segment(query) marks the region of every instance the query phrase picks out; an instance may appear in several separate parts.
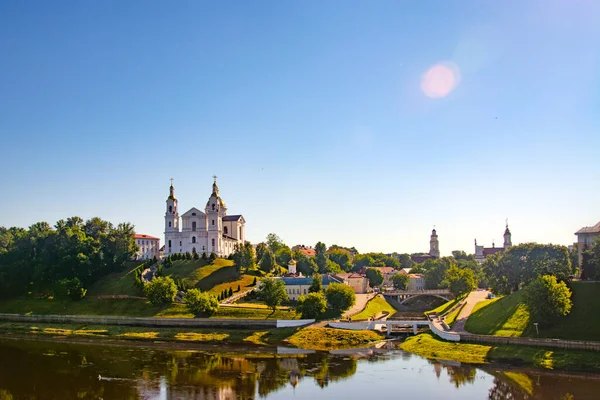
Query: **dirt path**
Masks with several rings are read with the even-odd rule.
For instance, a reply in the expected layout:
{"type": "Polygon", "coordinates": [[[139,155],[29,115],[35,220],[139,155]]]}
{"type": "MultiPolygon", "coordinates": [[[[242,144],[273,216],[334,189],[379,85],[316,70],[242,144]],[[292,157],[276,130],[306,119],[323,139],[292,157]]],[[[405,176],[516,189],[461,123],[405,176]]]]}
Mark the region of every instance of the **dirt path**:
{"type": "Polygon", "coordinates": [[[365,308],[367,303],[371,298],[375,297],[375,294],[371,293],[369,294],[356,294],[356,301],[355,305],[345,312],[344,313],[342,317],[347,318],[360,312],[365,308]]]}
{"type": "Polygon", "coordinates": [[[486,290],[477,290],[472,292],[468,295],[466,299],[466,303],[462,309],[455,322],[452,328],[452,331],[458,333],[467,333],[464,328],[466,321],[471,314],[476,303],[480,301],[485,300],[490,292],[486,290]]]}

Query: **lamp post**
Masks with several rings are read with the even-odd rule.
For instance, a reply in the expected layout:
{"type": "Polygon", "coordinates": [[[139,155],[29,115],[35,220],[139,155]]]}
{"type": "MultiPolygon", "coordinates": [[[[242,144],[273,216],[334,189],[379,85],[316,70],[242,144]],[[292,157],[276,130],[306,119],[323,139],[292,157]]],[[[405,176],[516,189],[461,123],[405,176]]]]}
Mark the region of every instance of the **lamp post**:
{"type": "Polygon", "coordinates": [[[539,335],[538,324],[539,323],[535,322],[533,323],[536,329],[536,334],[539,335]]]}

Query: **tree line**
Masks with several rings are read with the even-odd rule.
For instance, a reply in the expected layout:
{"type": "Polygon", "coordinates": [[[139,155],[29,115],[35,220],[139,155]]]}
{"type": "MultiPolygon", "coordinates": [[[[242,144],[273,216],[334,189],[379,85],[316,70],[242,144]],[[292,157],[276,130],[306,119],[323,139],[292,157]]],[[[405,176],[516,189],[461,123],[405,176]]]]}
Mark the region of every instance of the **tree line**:
{"type": "Polygon", "coordinates": [[[57,221],[53,227],[46,222],[37,222],[26,229],[17,227],[0,227],[0,297],[7,298],[26,294],[67,296],[77,298],[85,295],[85,288],[107,274],[124,269],[126,262],[134,258],[138,249],[134,237],[134,226],[129,223],[120,223],[116,226],[97,217],[85,221],[79,217],[75,216],[57,221]]]}

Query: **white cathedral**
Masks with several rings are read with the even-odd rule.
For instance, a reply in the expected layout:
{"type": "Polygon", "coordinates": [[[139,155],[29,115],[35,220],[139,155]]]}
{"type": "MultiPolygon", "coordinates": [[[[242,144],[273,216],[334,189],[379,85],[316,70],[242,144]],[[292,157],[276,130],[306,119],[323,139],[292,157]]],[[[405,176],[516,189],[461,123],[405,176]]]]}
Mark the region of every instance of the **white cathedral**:
{"type": "Polygon", "coordinates": [[[226,257],[233,253],[236,243],[245,243],[245,221],[242,215],[226,215],[227,209],[225,203],[219,194],[215,175],[212,193],[203,212],[194,207],[183,214],[181,218],[181,230],[178,209],[178,201],[174,194],[174,188],[172,182],[170,188],[170,194],[166,202],[165,225],[165,256],[176,253],[195,252],[201,254],[205,252],[209,254],[213,252],[220,257],[226,257]]]}

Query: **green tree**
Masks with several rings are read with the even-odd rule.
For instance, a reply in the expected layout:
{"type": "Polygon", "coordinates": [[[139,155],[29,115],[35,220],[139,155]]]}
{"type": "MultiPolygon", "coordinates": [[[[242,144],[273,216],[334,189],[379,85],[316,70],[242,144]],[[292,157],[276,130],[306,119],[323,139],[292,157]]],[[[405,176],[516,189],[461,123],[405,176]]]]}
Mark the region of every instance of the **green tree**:
{"type": "Polygon", "coordinates": [[[375,261],[370,255],[366,254],[358,254],[360,255],[356,255],[353,259],[353,269],[354,271],[358,271],[365,267],[372,266],[375,261]]]}
{"type": "Polygon", "coordinates": [[[549,275],[544,275],[535,279],[525,287],[524,296],[524,301],[534,322],[538,322],[541,326],[549,326],[560,317],[568,315],[570,313],[572,305],[571,298],[571,291],[564,282],[558,282],[555,276],[549,275]]]}
{"type": "Polygon", "coordinates": [[[405,253],[404,254],[400,254],[397,256],[398,260],[400,263],[400,267],[401,269],[408,268],[412,268],[415,264],[409,254],[405,253]]]}
{"type": "Polygon", "coordinates": [[[249,241],[244,243],[236,243],[232,254],[232,258],[236,267],[239,276],[242,268],[243,268],[247,271],[254,268],[256,265],[255,251],[249,241]]]}
{"type": "Polygon", "coordinates": [[[369,282],[370,287],[372,287],[372,288],[381,286],[384,280],[383,274],[380,270],[372,268],[368,268],[366,271],[366,277],[369,282]]]}
{"type": "Polygon", "coordinates": [[[292,258],[292,253],[291,249],[287,246],[286,245],[282,245],[274,254],[276,259],[277,264],[286,268],[292,258]]]}
{"type": "Polygon", "coordinates": [[[234,296],[233,295],[233,291],[231,287],[230,287],[228,291],[228,297],[234,296]]]}
{"type": "Polygon", "coordinates": [[[342,270],[348,272],[352,270],[353,266],[350,253],[348,250],[340,249],[336,249],[328,251],[328,257],[331,261],[336,263],[342,270]]]}
{"type": "Polygon", "coordinates": [[[266,304],[270,308],[274,311],[276,310],[278,306],[289,299],[289,297],[286,291],[285,284],[282,279],[271,279],[267,278],[262,280],[261,279],[261,284],[258,290],[257,289],[258,298],[266,304]]]}
{"type": "Polygon", "coordinates": [[[198,289],[194,288],[187,291],[183,299],[187,309],[195,316],[210,316],[214,314],[217,310],[219,305],[219,300],[213,295],[205,292],[203,293],[198,289]]]}
{"type": "Polygon", "coordinates": [[[271,250],[267,250],[263,255],[262,259],[260,261],[260,269],[266,273],[270,273],[275,268],[276,264],[276,260],[274,255],[272,251],[271,250]]]}
{"type": "Polygon", "coordinates": [[[274,233],[271,233],[267,235],[266,239],[266,243],[271,252],[274,254],[282,247],[286,245],[284,243],[279,236],[274,233]]]}
{"type": "Polygon", "coordinates": [[[299,297],[297,310],[302,314],[302,318],[310,319],[314,319],[319,317],[326,311],[327,307],[327,302],[325,296],[322,292],[316,292],[314,293],[309,293],[308,295],[299,297]]]}
{"type": "Polygon", "coordinates": [[[312,276],[312,282],[310,287],[309,288],[309,293],[318,293],[322,292],[323,288],[322,287],[322,277],[320,274],[316,273],[312,276]]]}
{"type": "Polygon", "coordinates": [[[469,293],[477,287],[475,276],[472,270],[467,268],[463,269],[454,264],[446,271],[445,282],[451,293],[457,298],[469,293]]]}
{"type": "Polygon", "coordinates": [[[55,289],[54,296],[60,299],[64,299],[68,298],[72,300],[81,300],[85,295],[87,291],[82,285],[80,280],[77,277],[72,279],[64,279],[58,282],[55,289]]]}
{"type": "Polygon", "coordinates": [[[325,292],[325,296],[330,307],[334,312],[340,313],[350,308],[355,304],[356,300],[356,296],[353,290],[350,286],[342,284],[335,283],[331,283],[327,288],[325,292]]]}
{"type": "Polygon", "coordinates": [[[173,301],[177,293],[177,287],[174,281],[171,277],[160,277],[152,280],[144,285],[144,292],[146,296],[149,300],[151,304],[156,305],[174,302],[173,301]]]}
{"type": "Polygon", "coordinates": [[[294,259],[296,260],[297,264],[296,263],[297,272],[299,272],[306,276],[310,276],[314,274],[314,273],[318,271],[318,267],[313,257],[308,257],[302,253],[298,250],[294,250],[292,253],[294,259]]]}
{"type": "Polygon", "coordinates": [[[213,252],[212,251],[209,257],[209,258],[211,261],[215,261],[217,257],[217,255],[213,252]]]}
{"type": "Polygon", "coordinates": [[[410,279],[408,275],[404,274],[397,274],[399,273],[392,275],[392,280],[394,288],[397,290],[407,290],[410,279]]]}
{"type": "Polygon", "coordinates": [[[263,242],[260,243],[258,243],[255,250],[257,263],[258,261],[259,263],[264,254],[268,248],[268,246],[263,242]]]}
{"type": "Polygon", "coordinates": [[[586,280],[600,280],[600,239],[591,246],[584,245],[582,253],[581,275],[581,279],[586,280]]]}
{"type": "Polygon", "coordinates": [[[325,244],[321,242],[318,242],[315,247],[315,260],[318,267],[320,273],[324,273],[328,272],[328,265],[327,261],[328,261],[326,254],[326,250],[327,248],[325,244]]]}

